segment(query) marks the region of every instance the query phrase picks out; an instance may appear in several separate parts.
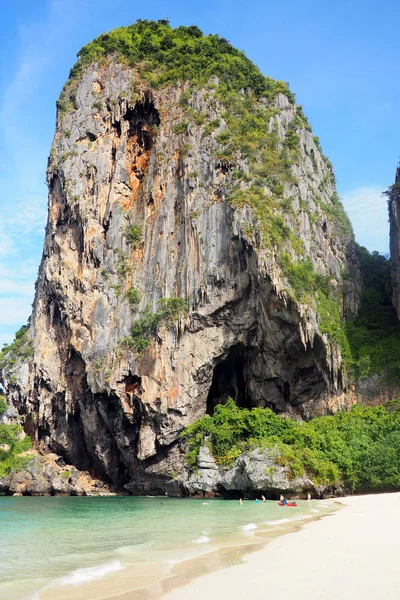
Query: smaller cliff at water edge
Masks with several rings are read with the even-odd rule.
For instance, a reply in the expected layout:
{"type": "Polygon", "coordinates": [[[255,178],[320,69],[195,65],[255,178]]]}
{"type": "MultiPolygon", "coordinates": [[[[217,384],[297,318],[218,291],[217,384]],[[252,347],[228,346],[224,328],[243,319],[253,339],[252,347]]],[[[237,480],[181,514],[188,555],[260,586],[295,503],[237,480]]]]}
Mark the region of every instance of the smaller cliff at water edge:
{"type": "Polygon", "coordinates": [[[57,124],[48,164],[49,205],[45,241],[31,320],[0,355],[1,378],[7,394],[6,419],[17,416],[41,458],[51,452],[64,470],[77,469],[115,489],[139,493],[187,494],[202,491],[229,493],[262,489],[266,491],[318,489],[341,480],[335,464],[324,464],[324,474],[303,457],[296,471],[288,455],[289,439],[267,443],[266,429],[256,435],[251,427],[233,443],[235,451],[218,454],[208,426],[230,409],[234,420],[259,418],[271,433],[278,423],[294,424],[361,404],[383,403],[400,396],[396,368],[375,350],[373,316],[386,310],[385,334],[400,340],[390,298],[388,261],[355,245],[352,229],[336,192],[333,169],[287,83],[265,77],[246,57],[217,35],[204,36],[196,26],[172,29],[166,21],[141,21],[100,36],[82,49],[57,102],[57,124]],[[251,438],[263,438],[264,449],[250,444],[251,438]]]}

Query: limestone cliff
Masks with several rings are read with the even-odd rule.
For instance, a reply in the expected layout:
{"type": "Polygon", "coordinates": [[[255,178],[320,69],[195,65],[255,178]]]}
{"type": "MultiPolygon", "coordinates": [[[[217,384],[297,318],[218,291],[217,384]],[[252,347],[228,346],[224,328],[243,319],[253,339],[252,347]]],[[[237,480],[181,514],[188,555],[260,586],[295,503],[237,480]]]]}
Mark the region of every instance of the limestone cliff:
{"type": "Polygon", "coordinates": [[[341,326],[344,316],[357,311],[360,285],[352,232],[336,194],[333,171],[287,85],[263,77],[245,57],[215,35],[204,38],[196,27],[173,30],[164,22],[153,24],[139,23],[117,35],[103,36],[83,50],[58,103],[57,126],[48,166],[49,208],[45,243],[30,328],[23,343],[29,349],[21,359],[3,362],[2,379],[37,447],[53,451],[78,468],[93,471],[119,488],[126,483],[135,494],[145,490],[162,491],[184,471],[184,454],[179,437],[183,427],[212,409],[219,399],[232,395],[240,406],[269,406],[282,413],[303,417],[334,411],[353,401],[347,391],[346,352],[341,326]],[[161,58],[171,56],[174,47],[198,49],[193,53],[187,52],[179,78],[172,77],[161,58]],[[201,43],[214,48],[233,65],[229,71],[211,70],[212,57],[201,63],[201,43]],[[139,47],[138,63],[130,58],[139,47]]]}
{"type": "Polygon", "coordinates": [[[396,172],[395,184],[389,189],[388,196],[389,219],[390,227],[390,243],[391,265],[391,277],[393,293],[392,297],[393,305],[400,319],[400,166],[398,166],[396,172]]]}

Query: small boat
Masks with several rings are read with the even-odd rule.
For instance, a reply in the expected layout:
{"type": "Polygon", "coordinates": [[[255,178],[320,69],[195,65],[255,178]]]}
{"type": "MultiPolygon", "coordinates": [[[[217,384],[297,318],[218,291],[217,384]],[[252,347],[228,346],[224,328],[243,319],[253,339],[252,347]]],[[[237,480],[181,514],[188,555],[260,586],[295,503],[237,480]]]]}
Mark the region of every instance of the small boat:
{"type": "Polygon", "coordinates": [[[288,502],[285,504],[282,503],[284,502],[278,501],[278,505],[280,506],[297,507],[297,503],[295,502],[288,502]]]}

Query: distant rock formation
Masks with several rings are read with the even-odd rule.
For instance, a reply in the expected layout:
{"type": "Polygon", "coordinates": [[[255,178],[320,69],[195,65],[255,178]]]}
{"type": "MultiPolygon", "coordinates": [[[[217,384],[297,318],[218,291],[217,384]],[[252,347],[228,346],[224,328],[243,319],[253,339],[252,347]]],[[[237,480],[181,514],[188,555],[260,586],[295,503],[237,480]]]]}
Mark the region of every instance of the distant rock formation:
{"type": "Polygon", "coordinates": [[[390,227],[390,243],[391,265],[391,275],[393,294],[392,298],[393,304],[399,318],[400,318],[400,166],[398,166],[396,172],[395,184],[389,189],[388,194],[389,219],[390,227]]]}
{"type": "Polygon", "coordinates": [[[89,473],[85,473],[78,470],[73,466],[65,464],[59,456],[49,453],[43,456],[34,451],[28,451],[25,456],[27,463],[23,470],[12,472],[8,475],[0,478],[0,495],[27,495],[31,496],[58,495],[89,496],[103,496],[112,494],[108,486],[92,477],[89,473]]]}

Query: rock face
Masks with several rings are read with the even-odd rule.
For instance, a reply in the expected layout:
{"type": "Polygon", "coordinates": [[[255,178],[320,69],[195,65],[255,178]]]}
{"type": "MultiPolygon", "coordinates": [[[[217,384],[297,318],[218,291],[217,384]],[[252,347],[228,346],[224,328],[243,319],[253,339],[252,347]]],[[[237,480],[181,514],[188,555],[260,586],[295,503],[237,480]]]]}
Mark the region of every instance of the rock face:
{"type": "Polygon", "coordinates": [[[32,450],[26,453],[30,458],[25,468],[17,472],[13,472],[4,477],[0,478],[0,495],[27,495],[32,496],[55,495],[94,496],[103,495],[110,495],[110,490],[108,486],[92,477],[89,473],[82,473],[73,466],[65,464],[59,456],[51,453],[41,456],[32,450]]]}
{"type": "Polygon", "coordinates": [[[28,341],[33,347],[32,355],[2,369],[2,377],[10,399],[24,419],[25,428],[39,448],[57,453],[79,469],[91,470],[118,488],[128,483],[131,492],[162,491],[184,471],[184,451],[179,440],[182,428],[212,409],[219,400],[232,395],[240,406],[268,406],[281,413],[305,418],[317,413],[331,412],[350,404],[340,346],[322,323],[333,321],[333,315],[323,317],[317,300],[323,296],[297,294],[288,261],[316,274],[336,292],[336,309],[343,315],[357,310],[360,285],[352,235],[338,224],[333,173],[309,127],[298,119],[300,109],[282,92],[271,100],[254,98],[250,91],[241,91],[242,103],[252,102],[258,115],[269,115],[264,135],[275,141],[280,156],[294,145],[293,161],[286,167],[290,173],[277,192],[262,186],[264,204],[260,209],[250,180],[253,172],[248,159],[239,151],[230,155],[223,144],[229,121],[215,78],[209,85],[193,87],[189,81],[156,87],[141,79],[137,70],[112,58],[84,69],[78,80],[67,85],[64,95],[72,101],[59,104],[56,132],[48,165],[49,209],[45,243],[28,341]],[[342,281],[342,273],[350,273],[352,283],[342,281]],[[263,224],[260,214],[270,204],[263,224]]]}
{"type": "Polygon", "coordinates": [[[391,265],[391,275],[393,294],[392,299],[393,305],[400,320],[400,166],[398,166],[396,172],[395,184],[390,188],[388,195],[389,220],[390,226],[390,243],[391,265]]]}
{"type": "MultiPolygon", "coordinates": [[[[249,453],[242,454],[235,462],[233,466],[229,468],[218,467],[210,451],[207,446],[202,446],[198,459],[198,470],[189,472],[184,476],[182,482],[188,494],[192,495],[198,492],[216,492],[227,498],[235,493],[246,494],[250,493],[258,495],[268,493],[277,496],[281,494],[294,494],[311,492],[318,495],[324,492],[324,487],[316,486],[308,477],[292,477],[288,468],[276,464],[276,453],[270,449],[264,451],[256,449],[249,453]]],[[[173,492],[172,485],[169,493],[173,492]]]]}

